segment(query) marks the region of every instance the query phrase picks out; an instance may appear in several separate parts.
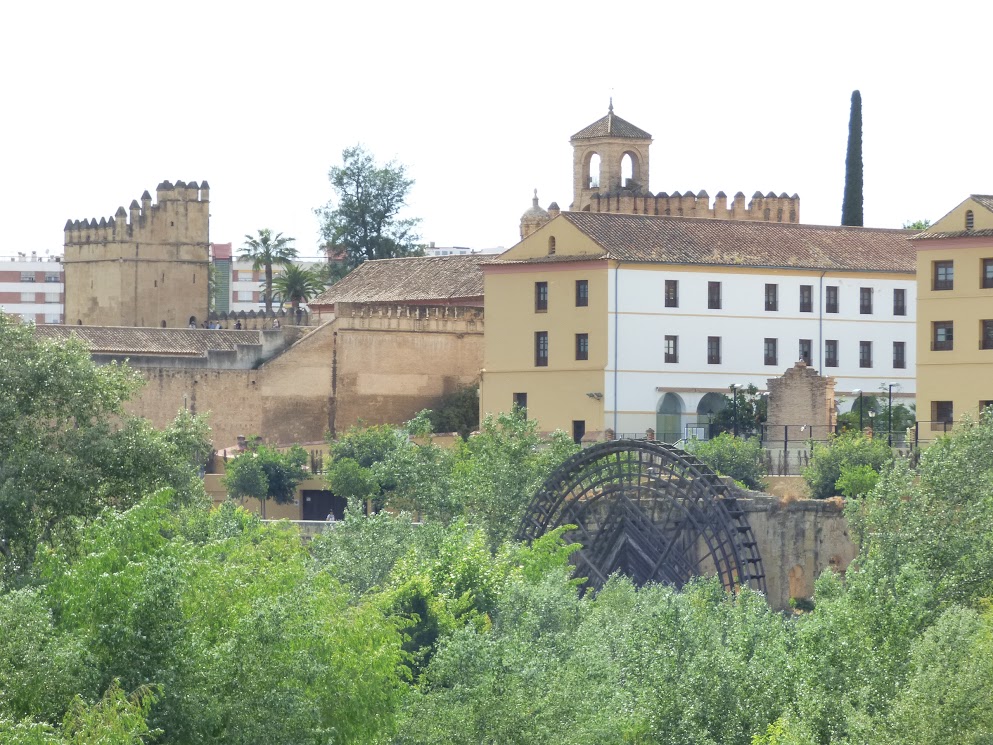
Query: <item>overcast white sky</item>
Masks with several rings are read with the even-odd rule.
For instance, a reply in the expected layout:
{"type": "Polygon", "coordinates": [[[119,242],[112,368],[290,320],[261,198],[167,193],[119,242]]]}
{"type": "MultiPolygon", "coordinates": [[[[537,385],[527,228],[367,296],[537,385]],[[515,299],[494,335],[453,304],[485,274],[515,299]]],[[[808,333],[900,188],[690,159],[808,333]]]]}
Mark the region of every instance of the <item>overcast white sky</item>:
{"type": "Polygon", "coordinates": [[[294,237],[303,256],[315,253],[319,226],[313,210],[331,198],[326,172],[349,144],[362,143],[382,161],[397,158],[415,180],[407,215],[422,217],[422,240],[479,248],[516,243],[519,218],[537,187],[543,207],[555,199],[565,209],[572,199],[570,135],[605,114],[611,94],[618,115],[653,134],[651,191],[799,192],[803,223],[837,224],[840,220],[850,95],[858,87],[863,97],[866,226],[899,227],[905,220],[940,217],[970,193],[993,193],[987,32],[993,19],[991,3],[833,2],[829,3],[649,2],[350,3],[158,1],[130,2],[4,3],[0,15],[0,211],[6,237],[0,256],[22,251],[61,253],[65,220],[109,216],[163,180],[210,181],[212,241],[242,243],[244,235],[266,226],[294,237]]]}

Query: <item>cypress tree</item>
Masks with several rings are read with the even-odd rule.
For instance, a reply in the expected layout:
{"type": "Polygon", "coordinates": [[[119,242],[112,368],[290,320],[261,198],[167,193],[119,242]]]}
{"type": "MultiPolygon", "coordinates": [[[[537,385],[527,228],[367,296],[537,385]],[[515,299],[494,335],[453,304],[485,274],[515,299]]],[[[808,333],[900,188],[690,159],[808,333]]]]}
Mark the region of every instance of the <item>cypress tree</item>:
{"type": "Polygon", "coordinates": [[[860,92],[856,89],[852,94],[848,144],[846,162],[846,174],[841,224],[848,226],[863,226],[864,222],[863,211],[863,171],[862,148],[862,123],[861,100],[860,92]]]}

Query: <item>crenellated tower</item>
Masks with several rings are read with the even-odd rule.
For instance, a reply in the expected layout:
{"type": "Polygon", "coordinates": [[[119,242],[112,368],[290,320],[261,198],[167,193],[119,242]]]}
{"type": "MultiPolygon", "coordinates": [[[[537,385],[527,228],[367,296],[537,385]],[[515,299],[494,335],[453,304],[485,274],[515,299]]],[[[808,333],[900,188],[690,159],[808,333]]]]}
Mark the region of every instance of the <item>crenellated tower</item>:
{"type": "Polygon", "coordinates": [[[157,186],[155,204],[146,190],[139,201],[134,199],[127,210],[121,205],[112,218],[68,220],[65,227],[64,273],[65,277],[65,324],[139,327],[183,327],[203,321],[208,315],[209,237],[209,187],[207,183],[164,181],[157,186]]]}

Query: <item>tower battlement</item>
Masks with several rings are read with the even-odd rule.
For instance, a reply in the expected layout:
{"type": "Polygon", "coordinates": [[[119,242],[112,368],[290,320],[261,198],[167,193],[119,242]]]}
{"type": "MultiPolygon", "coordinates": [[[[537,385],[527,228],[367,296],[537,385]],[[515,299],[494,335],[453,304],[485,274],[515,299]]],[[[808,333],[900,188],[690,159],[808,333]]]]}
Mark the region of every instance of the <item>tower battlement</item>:
{"type": "Polygon", "coordinates": [[[180,327],[207,317],[208,304],[209,232],[209,186],[207,182],[162,181],[156,188],[155,203],[147,190],[126,209],[121,205],[113,216],[67,221],[64,228],[65,306],[67,323],[91,325],[180,327]]]}
{"type": "Polygon", "coordinates": [[[681,194],[677,191],[670,195],[664,192],[653,195],[649,192],[639,193],[626,189],[608,193],[593,193],[583,211],[711,218],[730,220],[761,221],[788,223],[798,223],[800,218],[800,199],[797,193],[793,195],[755,192],[747,204],[745,194],[739,191],[729,202],[727,195],[722,191],[717,194],[712,202],[707,192],[703,190],[695,194],[689,190],[681,194]]]}

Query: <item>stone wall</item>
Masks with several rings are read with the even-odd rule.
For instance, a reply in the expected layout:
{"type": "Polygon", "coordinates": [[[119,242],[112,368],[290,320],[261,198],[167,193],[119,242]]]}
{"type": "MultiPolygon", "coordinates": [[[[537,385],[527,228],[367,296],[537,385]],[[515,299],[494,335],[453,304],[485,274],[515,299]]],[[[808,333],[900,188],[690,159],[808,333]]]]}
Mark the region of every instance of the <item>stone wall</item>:
{"type": "Polygon", "coordinates": [[[339,316],[308,333],[283,352],[259,364],[256,370],[205,368],[201,359],[139,357],[133,360],[149,382],[129,405],[130,412],[147,417],[157,426],[165,426],[183,407],[198,413],[209,412],[215,448],[235,444],[238,435],[261,435],[269,443],[320,442],[328,431],[342,432],[355,424],[403,423],[422,409],[436,405],[438,398],[462,385],[477,383],[482,361],[482,317],[479,309],[382,307],[349,308],[351,315],[339,316]]]}
{"type": "Polygon", "coordinates": [[[823,440],[835,432],[836,414],[834,392],[835,378],[820,376],[815,369],[807,366],[803,361],[799,361],[782,376],[768,380],[769,399],[766,426],[766,443],[781,443],[787,435],[790,443],[810,439],[823,440]]]}
{"type": "Polygon", "coordinates": [[[745,511],[758,545],[766,577],[768,600],[773,608],[784,610],[790,608],[790,598],[810,598],[813,594],[814,581],[826,568],[843,573],[859,552],[848,532],[848,524],[843,512],[843,501],[839,498],[828,500],[785,500],[765,495],[752,494],[750,498],[738,500],[745,511]]]}

